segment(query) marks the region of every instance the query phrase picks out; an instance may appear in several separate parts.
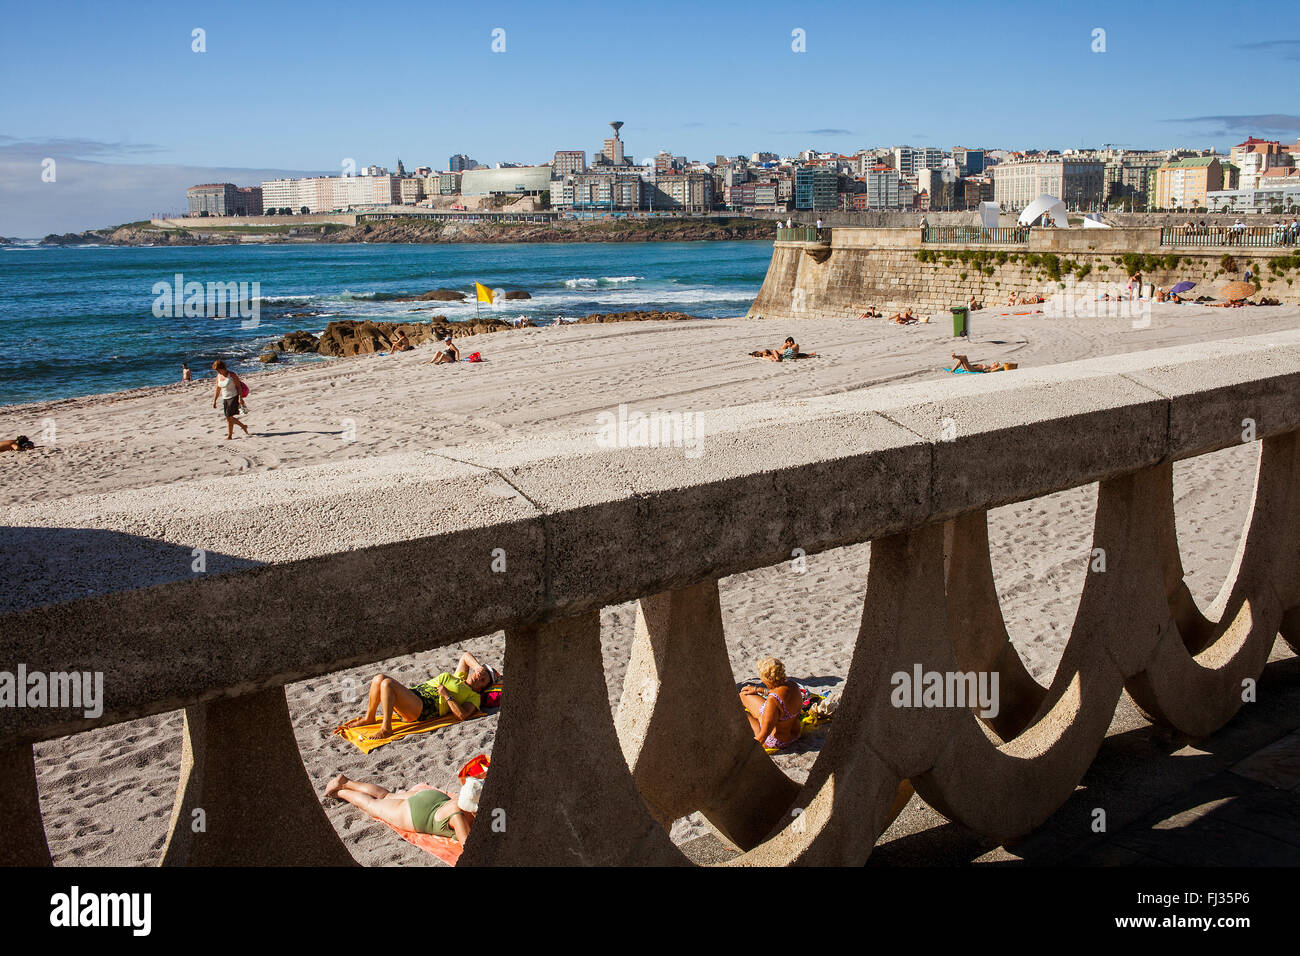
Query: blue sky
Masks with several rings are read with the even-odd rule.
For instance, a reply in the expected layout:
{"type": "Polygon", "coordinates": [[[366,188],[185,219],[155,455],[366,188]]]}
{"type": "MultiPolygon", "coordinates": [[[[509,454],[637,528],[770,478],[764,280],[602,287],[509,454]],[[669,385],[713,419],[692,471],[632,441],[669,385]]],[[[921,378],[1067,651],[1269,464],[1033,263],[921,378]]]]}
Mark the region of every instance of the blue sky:
{"type": "Polygon", "coordinates": [[[627,151],[641,158],[663,149],[697,158],[765,150],[790,153],[809,147],[850,152],[861,146],[898,144],[1019,148],[1095,145],[1228,147],[1251,133],[1294,142],[1300,135],[1300,3],[1239,7],[1213,2],[859,4],[790,2],[621,4],[586,2],[447,4],[236,2],[4,2],[0,56],[0,235],[29,235],[106,225],[184,206],[185,180],[231,179],[245,185],[277,172],[337,171],[343,162],[445,166],[450,153],[465,152],[482,162],[545,162],[557,148],[598,149],[610,119],[624,120],[627,151]],[[58,161],[56,183],[40,182],[40,159],[58,161]],[[206,31],[206,53],[191,50],[196,27],[206,31]],[[491,52],[495,28],[505,30],[505,53],[491,52]],[[791,50],[794,29],[805,31],[806,53],[791,50]],[[1105,30],[1105,53],[1092,52],[1094,29],[1105,30]]]}

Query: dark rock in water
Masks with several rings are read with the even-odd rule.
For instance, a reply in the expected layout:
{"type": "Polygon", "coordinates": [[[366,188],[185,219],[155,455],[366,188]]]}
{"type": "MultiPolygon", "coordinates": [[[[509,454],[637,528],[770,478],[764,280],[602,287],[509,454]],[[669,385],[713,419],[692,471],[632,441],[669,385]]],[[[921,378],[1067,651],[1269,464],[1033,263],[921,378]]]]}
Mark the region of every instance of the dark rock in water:
{"type": "Polygon", "coordinates": [[[279,361],[279,353],[276,351],[270,350],[263,353],[259,356],[261,362],[265,364],[275,363],[279,361]]]}
{"type": "Polygon", "coordinates": [[[456,290],[440,288],[415,296],[396,296],[392,301],[402,302],[409,301],[465,301],[466,293],[456,290]]]}
{"type": "Polygon", "coordinates": [[[575,324],[598,324],[618,322],[641,321],[664,321],[697,320],[701,318],[678,312],[646,311],[629,311],[625,312],[598,314],[591,314],[577,320],[575,324]]]}
{"type": "Polygon", "coordinates": [[[503,299],[508,300],[520,300],[531,299],[532,297],[527,291],[521,290],[511,290],[504,293],[503,299]]]}
{"type": "Polygon", "coordinates": [[[285,336],[272,347],[281,351],[297,353],[306,353],[318,351],[319,341],[317,337],[306,331],[298,330],[285,336]]]}
{"type": "Polygon", "coordinates": [[[40,245],[45,246],[57,246],[80,245],[102,242],[105,237],[91,232],[82,233],[50,234],[41,240],[40,245]]]}

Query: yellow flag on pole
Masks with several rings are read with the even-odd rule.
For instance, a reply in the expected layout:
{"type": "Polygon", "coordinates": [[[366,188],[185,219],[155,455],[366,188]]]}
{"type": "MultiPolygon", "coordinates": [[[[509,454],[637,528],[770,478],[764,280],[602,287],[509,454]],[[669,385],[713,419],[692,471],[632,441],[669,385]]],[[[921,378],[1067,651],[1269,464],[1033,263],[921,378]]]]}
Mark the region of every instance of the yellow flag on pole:
{"type": "Polygon", "coordinates": [[[476,301],[481,302],[493,303],[494,299],[494,295],[492,291],[479,282],[475,282],[476,292],[476,301]]]}

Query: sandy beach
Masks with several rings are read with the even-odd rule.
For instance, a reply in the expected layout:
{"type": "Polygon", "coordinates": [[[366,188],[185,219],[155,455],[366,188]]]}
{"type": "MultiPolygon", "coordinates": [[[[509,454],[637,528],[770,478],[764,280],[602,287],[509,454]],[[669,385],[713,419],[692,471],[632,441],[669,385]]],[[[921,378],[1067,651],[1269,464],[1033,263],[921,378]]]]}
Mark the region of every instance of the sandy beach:
{"type": "MultiPolygon", "coordinates": [[[[1134,329],[1129,318],[1062,319],[975,312],[970,342],[953,338],[950,316],[905,328],[880,320],[655,322],[528,329],[458,340],[462,352],[482,351],[483,364],[425,365],[434,348],[270,370],[249,376],[249,437],[224,442],[224,422],[212,407],[212,381],[0,409],[0,438],[26,433],[43,446],[32,452],[0,456],[0,510],[4,525],[91,526],[98,495],[152,495],[168,484],[297,468],[437,450],[503,437],[526,438],[593,424],[597,415],[627,404],[641,411],[694,412],[755,403],[844,393],[888,383],[946,379],[951,352],[967,353],[972,362],[1015,361],[1021,368],[1293,328],[1300,324],[1300,306],[1229,309],[1153,304],[1150,328],[1134,329]],[[748,356],[755,349],[777,347],[790,334],[817,359],[776,364],[748,356]],[[54,442],[37,437],[53,424],[54,442]]],[[[56,864],[151,865],[164,845],[179,770],[182,718],[177,711],[38,745],[35,752],[49,844],[56,864]]],[[[792,676],[819,690],[835,691],[847,671],[858,626],[869,545],[809,556],[806,574],[781,566],[737,575],[720,583],[728,646],[736,679],[752,679],[757,658],[781,656],[792,676]]],[[[1042,681],[1050,679],[1069,633],[1089,550],[1095,485],[994,511],[989,517],[994,568],[1008,628],[1029,669],[1042,681]]],[[[468,758],[492,748],[495,716],[389,744],[367,757],[329,731],[361,708],[356,698],[380,670],[412,684],[452,667],[460,649],[447,648],[290,685],[286,692],[305,766],[318,790],[338,771],[395,789],[423,782],[445,787],[468,758]]],[[[1228,570],[1249,504],[1258,445],[1246,445],[1175,465],[1175,495],[1183,559],[1194,595],[1208,604],[1228,570]]],[[[330,799],[326,810],[355,859],[366,864],[443,865],[352,808],[330,799]]],[[[616,708],[632,637],[635,604],[624,604],[601,614],[610,706],[616,708]]],[[[773,759],[792,777],[801,781],[817,756],[815,736],[773,759]]],[[[505,638],[497,632],[464,645],[480,658],[500,664],[505,638]]],[[[672,835],[679,843],[708,831],[701,817],[677,821],[672,835]]],[[[11,600],[33,603],[31,580],[11,600]]]]}

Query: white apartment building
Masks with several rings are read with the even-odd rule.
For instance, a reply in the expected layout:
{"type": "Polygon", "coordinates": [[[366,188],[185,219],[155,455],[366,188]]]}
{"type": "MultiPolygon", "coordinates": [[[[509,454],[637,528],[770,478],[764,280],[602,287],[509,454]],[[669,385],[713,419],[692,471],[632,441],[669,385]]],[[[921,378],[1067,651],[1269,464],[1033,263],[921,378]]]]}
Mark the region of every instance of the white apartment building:
{"type": "Polygon", "coordinates": [[[893,166],[901,175],[907,178],[915,178],[917,171],[924,169],[937,169],[942,167],[944,158],[942,149],[930,147],[916,147],[900,146],[893,149],[894,161],[893,166]]]}
{"type": "Polygon", "coordinates": [[[361,205],[386,205],[402,202],[401,180],[388,174],[374,176],[320,177],[275,180],[263,182],[263,208],[288,208],[299,214],[304,207],[310,213],[331,212],[361,205]]]}
{"type": "Polygon", "coordinates": [[[1104,188],[1105,164],[1097,160],[1059,158],[1054,160],[1025,160],[1000,163],[990,169],[994,183],[994,201],[1009,210],[1022,209],[1043,193],[1062,200],[1068,205],[1083,205],[1101,200],[1104,188]]]}

